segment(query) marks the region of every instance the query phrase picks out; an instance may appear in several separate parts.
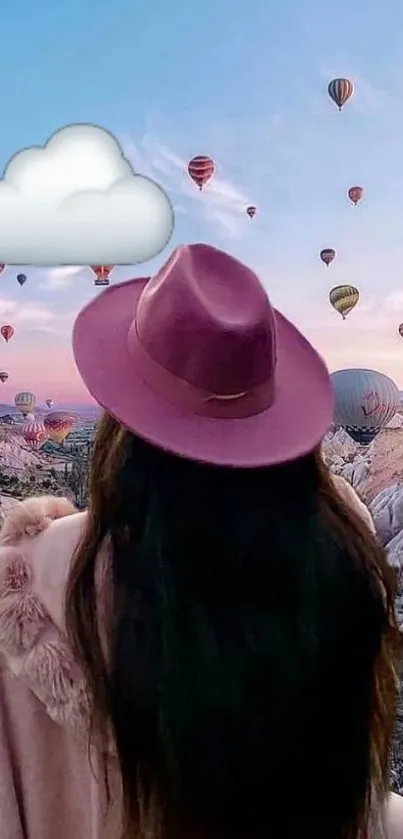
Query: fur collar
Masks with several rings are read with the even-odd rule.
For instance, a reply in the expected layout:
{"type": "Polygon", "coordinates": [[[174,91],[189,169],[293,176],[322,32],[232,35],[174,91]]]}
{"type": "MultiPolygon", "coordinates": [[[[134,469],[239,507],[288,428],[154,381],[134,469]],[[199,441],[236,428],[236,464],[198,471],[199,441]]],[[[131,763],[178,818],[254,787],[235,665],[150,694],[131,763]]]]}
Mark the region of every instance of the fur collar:
{"type": "Polygon", "coordinates": [[[89,721],[89,701],[83,675],[69,648],[64,628],[64,592],[70,562],[83,530],[86,514],[77,512],[68,500],[44,497],[27,500],[13,508],[5,520],[0,539],[0,652],[9,668],[40,700],[53,720],[87,734],[89,721]]]}

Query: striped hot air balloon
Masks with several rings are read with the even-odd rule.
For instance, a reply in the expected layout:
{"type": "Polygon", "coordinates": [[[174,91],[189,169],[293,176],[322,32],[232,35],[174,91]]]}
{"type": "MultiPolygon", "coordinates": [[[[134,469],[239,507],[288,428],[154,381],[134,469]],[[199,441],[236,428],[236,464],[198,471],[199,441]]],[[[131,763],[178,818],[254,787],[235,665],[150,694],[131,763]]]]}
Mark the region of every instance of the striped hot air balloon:
{"type": "Polygon", "coordinates": [[[335,259],[336,253],[334,249],[330,248],[326,248],[321,250],[320,254],[320,258],[325,264],[328,267],[330,263],[335,259]]]}
{"type": "Polygon", "coordinates": [[[3,384],[4,383],[8,380],[9,376],[9,375],[6,371],[2,371],[1,373],[0,371],[0,380],[3,384]]]}
{"type": "Polygon", "coordinates": [[[44,425],[41,421],[28,419],[24,424],[22,430],[22,434],[27,444],[34,450],[40,449],[43,444],[47,439],[48,435],[44,425]]]}
{"type": "Polygon", "coordinates": [[[189,162],[188,167],[188,173],[190,177],[196,184],[200,190],[202,190],[214,173],[215,169],[214,161],[210,157],[203,155],[194,156],[189,162]]]}
{"type": "Polygon", "coordinates": [[[348,196],[351,201],[355,206],[362,199],[363,195],[363,188],[360,186],[352,186],[348,191],[348,196]]]}
{"type": "Polygon", "coordinates": [[[94,286],[106,286],[110,284],[110,275],[113,270],[115,266],[111,265],[99,265],[95,266],[90,266],[92,270],[95,275],[94,286]]]}
{"type": "Polygon", "coordinates": [[[252,218],[256,215],[257,210],[256,206],[251,205],[247,207],[246,212],[249,217],[252,218]]]}
{"type": "Polygon", "coordinates": [[[57,444],[62,444],[69,433],[70,432],[74,422],[74,418],[70,413],[59,411],[48,413],[44,420],[44,425],[50,439],[57,444]]]}
{"type": "Polygon", "coordinates": [[[341,112],[342,108],[351,97],[354,91],[354,85],[350,80],[343,78],[336,78],[329,82],[328,89],[328,93],[330,97],[338,107],[341,112]]]}
{"type": "Polygon", "coordinates": [[[341,426],[354,441],[362,445],[368,445],[390,421],[400,407],[400,393],[394,382],[387,376],[379,372],[367,369],[351,368],[337,371],[331,375],[334,398],[334,422],[336,426],[341,426]]]}
{"type": "Polygon", "coordinates": [[[15,397],[15,405],[21,414],[25,417],[33,411],[35,404],[36,400],[35,395],[29,392],[19,392],[15,397]]]}
{"type": "Polygon", "coordinates": [[[358,289],[350,285],[340,285],[332,289],[329,294],[329,300],[334,309],[342,316],[343,320],[345,320],[347,316],[357,304],[359,300],[359,293],[358,289]]]}

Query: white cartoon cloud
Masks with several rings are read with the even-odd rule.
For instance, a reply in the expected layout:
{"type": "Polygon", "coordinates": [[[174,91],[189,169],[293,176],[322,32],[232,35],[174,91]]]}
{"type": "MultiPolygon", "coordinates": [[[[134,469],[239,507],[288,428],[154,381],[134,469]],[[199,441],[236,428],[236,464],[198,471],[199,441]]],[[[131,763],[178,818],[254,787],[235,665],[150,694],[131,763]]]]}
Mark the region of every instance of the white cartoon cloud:
{"type": "Polygon", "coordinates": [[[87,124],[68,126],[56,132],[43,147],[35,147],[20,151],[10,160],[0,181],[0,263],[12,265],[36,265],[40,266],[101,264],[128,265],[148,260],[157,255],[167,244],[173,232],[174,216],[171,203],[161,187],[148,178],[135,173],[115,138],[105,129],[87,124]]]}

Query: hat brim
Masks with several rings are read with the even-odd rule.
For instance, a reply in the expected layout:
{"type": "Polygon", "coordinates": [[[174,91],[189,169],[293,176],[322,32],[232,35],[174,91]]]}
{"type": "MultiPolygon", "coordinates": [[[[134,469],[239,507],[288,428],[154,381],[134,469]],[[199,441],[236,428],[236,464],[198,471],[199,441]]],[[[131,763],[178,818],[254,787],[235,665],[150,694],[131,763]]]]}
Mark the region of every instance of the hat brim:
{"type": "Polygon", "coordinates": [[[276,372],[276,393],[274,405],[257,415],[239,419],[217,419],[189,413],[172,404],[152,390],[135,369],[129,352],[127,337],[142,292],[149,278],[132,280],[109,287],[88,304],[78,315],[73,329],[73,350],[78,370],[89,392],[105,411],[138,436],[161,448],[186,458],[218,465],[248,468],[272,465],[295,459],[313,450],[320,442],[332,422],[333,410],[333,397],[330,379],[324,362],[304,337],[286,318],[276,311],[278,357],[276,372]]]}

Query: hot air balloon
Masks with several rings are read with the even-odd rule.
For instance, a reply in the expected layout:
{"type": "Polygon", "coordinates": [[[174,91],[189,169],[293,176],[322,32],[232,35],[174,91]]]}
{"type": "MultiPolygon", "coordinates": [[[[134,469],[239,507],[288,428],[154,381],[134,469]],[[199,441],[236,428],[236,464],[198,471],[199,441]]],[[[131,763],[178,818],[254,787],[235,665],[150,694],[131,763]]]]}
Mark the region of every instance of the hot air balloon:
{"type": "Polygon", "coordinates": [[[3,383],[7,381],[9,377],[8,373],[4,371],[0,372],[0,381],[3,383]]]}
{"type": "Polygon", "coordinates": [[[354,287],[350,285],[342,285],[334,288],[330,291],[329,296],[330,303],[341,316],[345,320],[347,316],[357,304],[359,300],[359,291],[354,287]]]}
{"type": "Polygon", "coordinates": [[[54,402],[53,400],[49,398],[50,399],[46,399],[46,404],[49,409],[53,406],[54,402]]]}
{"type": "Polygon", "coordinates": [[[328,267],[330,263],[335,259],[336,253],[334,249],[330,248],[325,248],[327,249],[323,249],[320,253],[320,257],[327,267],[328,267]]]}
{"type": "Polygon", "coordinates": [[[201,190],[211,178],[215,170],[215,166],[214,162],[209,156],[199,155],[191,159],[188,165],[188,173],[190,177],[196,184],[199,188],[201,190]]]}
{"type": "Polygon", "coordinates": [[[0,330],[0,332],[7,344],[9,341],[13,336],[15,331],[13,327],[10,325],[3,325],[0,330]]]}
{"type": "Polygon", "coordinates": [[[23,286],[27,280],[27,276],[24,274],[18,274],[16,280],[17,278],[17,282],[21,285],[19,286],[23,286]]]}
{"type": "Polygon", "coordinates": [[[246,212],[249,217],[252,218],[256,215],[257,209],[255,206],[252,205],[247,207],[246,212]]]}
{"type": "Polygon", "coordinates": [[[4,264],[0,264],[0,274],[3,273],[4,270],[6,266],[4,264]]]}
{"type": "Polygon", "coordinates": [[[354,85],[350,80],[341,78],[331,80],[328,86],[328,93],[330,97],[338,107],[340,111],[344,105],[351,97],[354,91],[354,85]]]}
{"type": "Polygon", "coordinates": [[[45,417],[44,421],[44,425],[47,431],[49,437],[54,443],[62,444],[73,426],[74,418],[71,414],[64,412],[52,412],[45,417]]]}
{"type": "Polygon", "coordinates": [[[354,205],[357,205],[360,200],[362,199],[363,195],[363,188],[359,186],[352,186],[348,191],[348,196],[354,205]]]}
{"type": "Polygon", "coordinates": [[[36,400],[35,395],[29,392],[19,392],[15,397],[15,406],[25,418],[27,414],[32,413],[34,408],[36,400]]]}
{"type": "Polygon", "coordinates": [[[354,441],[362,445],[367,445],[376,437],[380,430],[388,424],[400,407],[400,393],[396,385],[388,376],[373,370],[351,368],[337,371],[331,375],[334,397],[334,423],[344,429],[354,441]]]}
{"type": "Polygon", "coordinates": [[[96,278],[94,281],[94,286],[105,286],[109,285],[110,281],[110,275],[112,271],[115,266],[111,265],[100,265],[96,266],[90,266],[96,278]]]}
{"type": "Polygon", "coordinates": [[[29,446],[34,450],[40,449],[43,444],[47,439],[48,435],[44,425],[41,421],[28,419],[24,424],[22,430],[22,435],[29,446]]]}

